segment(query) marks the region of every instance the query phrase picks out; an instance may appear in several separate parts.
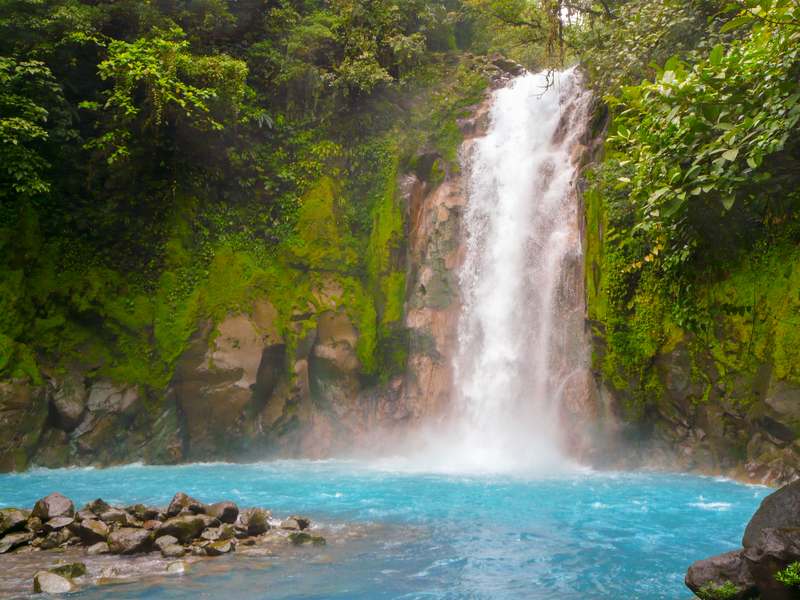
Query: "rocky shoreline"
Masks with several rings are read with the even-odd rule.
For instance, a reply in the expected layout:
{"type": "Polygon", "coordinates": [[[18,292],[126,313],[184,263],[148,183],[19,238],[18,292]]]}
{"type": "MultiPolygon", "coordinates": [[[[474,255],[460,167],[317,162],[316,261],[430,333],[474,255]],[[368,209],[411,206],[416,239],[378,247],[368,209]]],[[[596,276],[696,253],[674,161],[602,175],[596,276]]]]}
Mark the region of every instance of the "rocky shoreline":
{"type": "Polygon", "coordinates": [[[742,548],[695,562],[687,571],[685,583],[701,600],[742,600],[758,598],[762,600],[797,600],[800,596],[800,481],[796,481],[780,489],[766,497],[748,524],[742,540],[742,548]]]}
{"type": "MultiPolygon", "coordinates": [[[[326,539],[308,518],[297,515],[277,520],[268,509],[255,507],[243,509],[229,501],[206,504],[181,492],[176,493],[168,507],[155,507],[137,504],[120,508],[97,498],[77,511],[70,498],[55,492],[36,502],[32,509],[8,508],[0,509],[0,554],[11,555],[33,573],[27,589],[36,593],[68,593],[88,584],[112,582],[125,572],[126,578],[151,575],[184,573],[192,562],[235,553],[268,555],[302,546],[325,546],[326,539]]],[[[0,575],[0,592],[5,587],[0,575]]]]}

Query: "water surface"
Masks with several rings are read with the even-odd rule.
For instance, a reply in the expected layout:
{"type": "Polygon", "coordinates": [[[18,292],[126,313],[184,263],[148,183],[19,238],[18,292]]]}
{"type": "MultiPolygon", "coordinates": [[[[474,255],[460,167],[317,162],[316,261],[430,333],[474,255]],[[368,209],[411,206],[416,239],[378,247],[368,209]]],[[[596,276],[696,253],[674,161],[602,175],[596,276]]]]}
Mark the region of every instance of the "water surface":
{"type": "Polygon", "coordinates": [[[99,496],[113,503],[167,504],[175,490],[182,490],[207,502],[229,498],[242,505],[268,506],[278,515],[301,512],[332,528],[349,523],[367,524],[367,537],[292,557],[238,560],[234,557],[213,560],[184,576],[85,590],[80,598],[378,598],[429,599],[491,598],[572,599],[684,599],[690,597],[682,583],[686,567],[694,560],[737,547],[747,520],[769,489],[724,480],[677,474],[579,472],[560,477],[430,475],[382,470],[351,461],[283,461],[249,465],[214,464],[165,467],[135,466],[107,469],[42,470],[0,476],[0,505],[29,507],[38,498],[57,489],[80,504],[99,496]]]}

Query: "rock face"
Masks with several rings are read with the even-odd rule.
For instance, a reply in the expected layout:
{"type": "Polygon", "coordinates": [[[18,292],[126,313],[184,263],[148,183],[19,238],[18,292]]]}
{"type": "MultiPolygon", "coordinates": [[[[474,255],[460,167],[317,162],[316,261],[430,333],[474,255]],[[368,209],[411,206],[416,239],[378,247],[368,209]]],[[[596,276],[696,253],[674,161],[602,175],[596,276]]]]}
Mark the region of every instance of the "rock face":
{"type": "Polygon", "coordinates": [[[727,585],[735,587],[735,595],[726,597],[741,599],[758,597],[762,600],[792,600],[798,598],[798,592],[777,581],[774,575],[800,559],[800,482],[795,482],[766,497],[748,525],[743,540],[744,548],[695,562],[688,570],[685,580],[686,586],[701,597],[714,598],[713,592],[727,585]]]}
{"type": "Polygon", "coordinates": [[[754,547],[759,540],[762,530],[769,528],[800,528],[800,481],[787,485],[766,497],[746,527],[742,542],[745,548],[754,547]]]}
{"type": "MultiPolygon", "coordinates": [[[[306,215],[301,228],[312,237],[287,251],[287,269],[295,279],[280,284],[302,288],[301,300],[288,300],[278,291],[255,281],[247,302],[199,323],[185,350],[176,359],[174,373],[166,389],[153,389],[108,379],[97,365],[71,366],[67,374],[54,374],[44,383],[0,382],[0,471],[22,470],[33,464],[51,467],[86,464],[114,464],[139,460],[154,463],[206,460],[231,460],[280,456],[325,457],[356,445],[381,444],[424,420],[437,420],[448,409],[452,379],[451,366],[459,314],[458,271],[463,259],[462,213],[466,199],[464,176],[452,159],[428,148],[420,150],[409,173],[388,175],[397,187],[375,214],[375,236],[391,231],[389,239],[370,239],[380,257],[364,272],[352,270],[348,256],[355,251],[337,237],[353,235],[338,224],[339,191],[331,180],[319,184],[323,199],[310,195],[309,206],[318,203],[323,215],[306,215]]],[[[488,99],[470,108],[472,114],[457,121],[469,146],[472,139],[487,132],[489,103],[488,99]]],[[[523,71],[519,65],[497,56],[478,65],[496,88],[523,71]]],[[[152,520],[135,514],[138,521],[152,520]]]]}

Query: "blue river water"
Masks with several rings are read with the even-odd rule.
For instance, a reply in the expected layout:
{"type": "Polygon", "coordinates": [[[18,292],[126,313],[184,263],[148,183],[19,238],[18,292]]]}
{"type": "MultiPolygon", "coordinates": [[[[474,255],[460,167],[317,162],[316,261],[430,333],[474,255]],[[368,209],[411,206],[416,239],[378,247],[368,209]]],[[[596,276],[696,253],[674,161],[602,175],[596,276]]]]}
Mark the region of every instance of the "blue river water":
{"type": "Polygon", "coordinates": [[[165,505],[178,489],[207,502],[230,499],[244,506],[266,506],[278,515],[304,514],[332,529],[350,524],[366,525],[366,535],[324,555],[293,561],[220,559],[213,570],[205,569],[161,581],[89,588],[73,598],[186,598],[475,599],[491,598],[647,600],[691,598],[682,581],[691,561],[738,547],[745,524],[769,489],[719,479],[680,474],[575,472],[557,477],[428,474],[400,472],[349,461],[282,461],[247,465],[203,464],[167,467],[139,466],[99,469],[40,470],[0,476],[0,506],[31,506],[36,499],[57,490],[81,504],[99,496],[112,503],[126,504],[136,502],[165,505]]]}

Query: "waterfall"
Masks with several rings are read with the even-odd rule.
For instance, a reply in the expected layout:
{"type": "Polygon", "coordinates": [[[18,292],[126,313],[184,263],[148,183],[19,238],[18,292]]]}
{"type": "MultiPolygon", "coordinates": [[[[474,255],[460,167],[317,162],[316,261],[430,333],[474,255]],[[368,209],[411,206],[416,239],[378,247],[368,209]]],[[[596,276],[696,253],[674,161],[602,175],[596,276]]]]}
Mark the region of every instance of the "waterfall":
{"type": "Polygon", "coordinates": [[[489,132],[464,149],[462,160],[468,173],[468,197],[465,217],[466,257],[459,277],[463,304],[454,367],[456,442],[448,452],[457,465],[469,469],[549,469],[565,463],[560,408],[563,392],[570,376],[584,367],[582,255],[578,199],[576,191],[577,167],[574,156],[585,127],[590,94],[582,89],[577,72],[573,69],[558,73],[548,89],[546,74],[525,74],[494,93],[489,132]]]}

